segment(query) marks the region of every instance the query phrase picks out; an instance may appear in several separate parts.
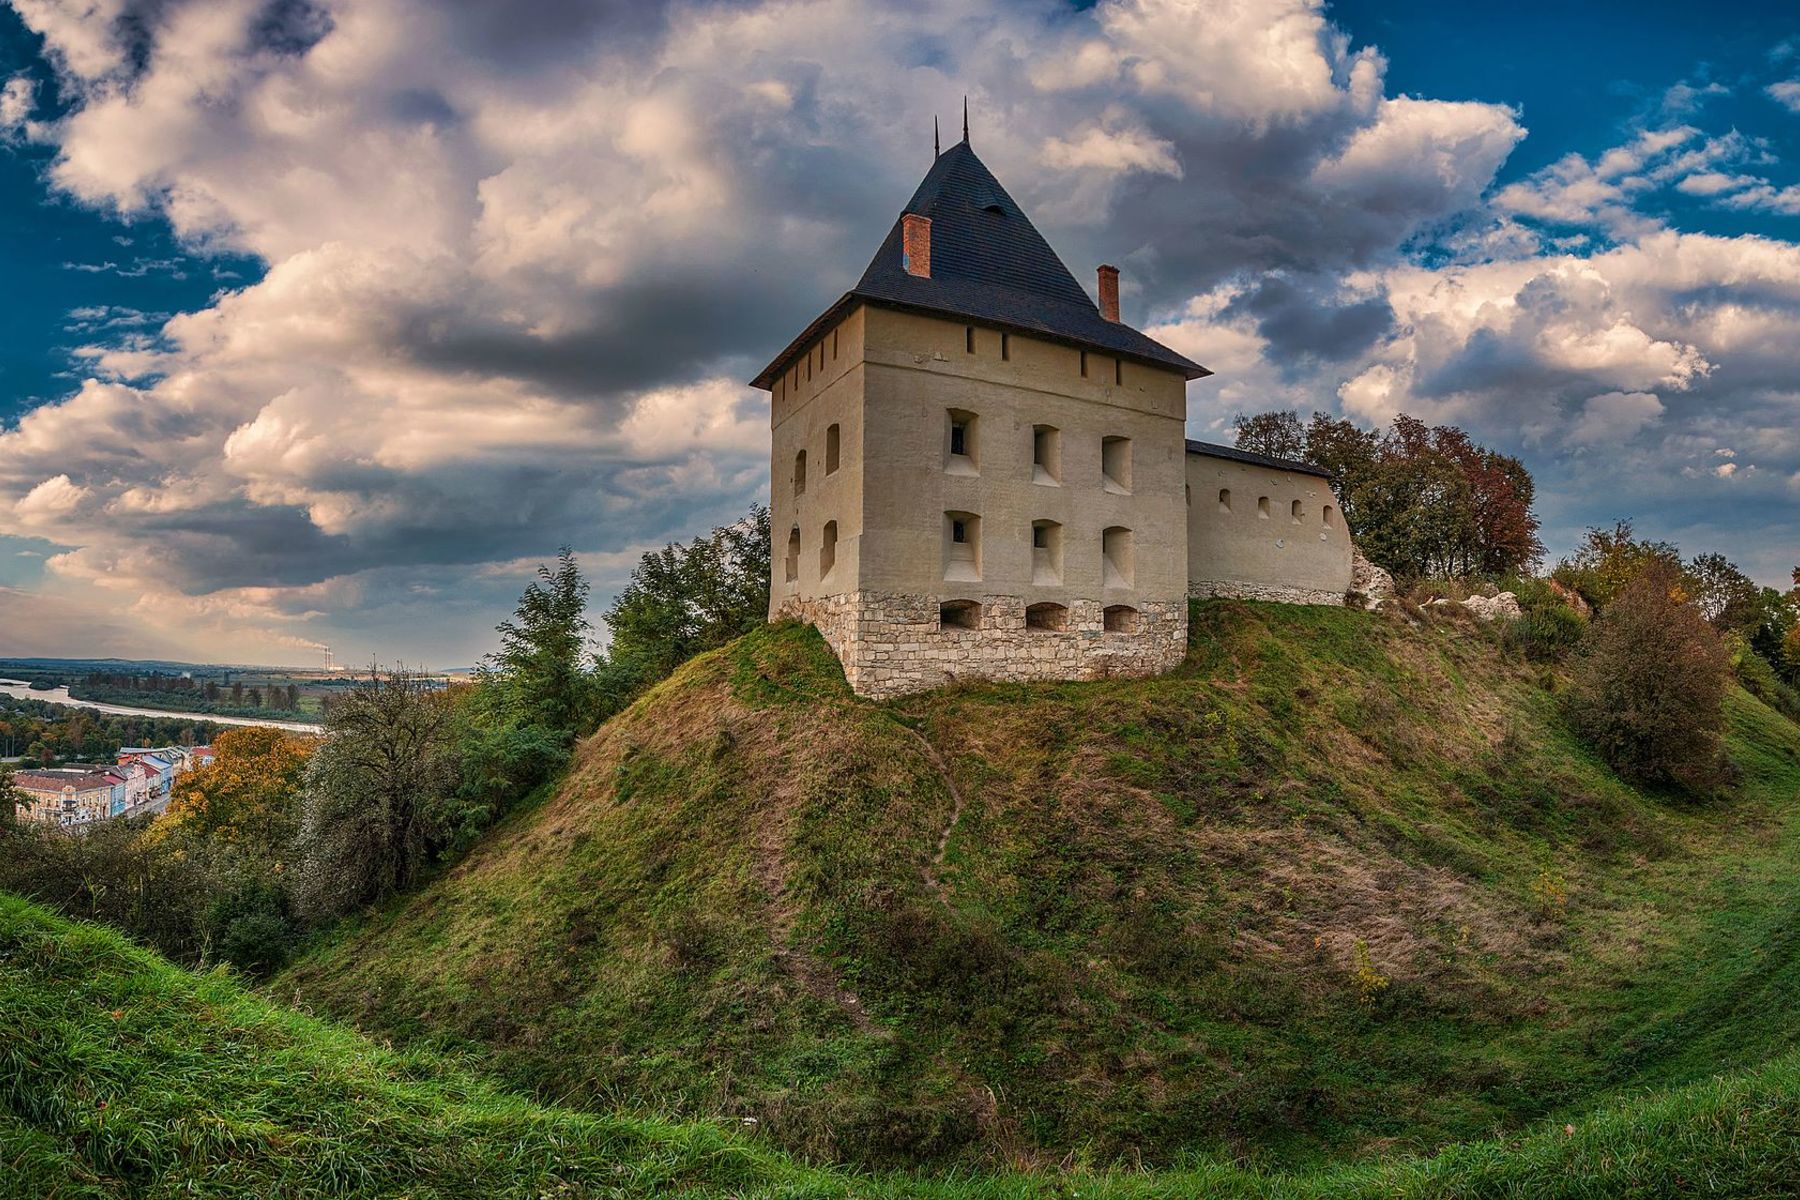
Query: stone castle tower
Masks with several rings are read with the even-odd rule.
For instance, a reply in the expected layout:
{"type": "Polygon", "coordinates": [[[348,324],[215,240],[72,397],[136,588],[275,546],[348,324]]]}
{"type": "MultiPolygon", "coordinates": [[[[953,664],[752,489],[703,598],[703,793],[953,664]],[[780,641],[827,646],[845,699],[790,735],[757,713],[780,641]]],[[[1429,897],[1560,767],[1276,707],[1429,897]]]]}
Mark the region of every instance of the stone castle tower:
{"type": "Polygon", "coordinates": [[[1340,602],[1349,572],[1349,537],[1334,537],[1329,492],[1317,469],[1185,440],[1185,384],[1209,371],[1118,320],[1118,270],[1100,266],[1095,304],[964,138],[937,158],[858,283],[785,348],[753,382],[771,392],[773,572],[770,615],[815,623],[861,695],[887,696],[934,687],[957,678],[1044,680],[1159,673],[1179,664],[1186,649],[1188,595],[1232,593],[1340,602]],[[1220,551],[1190,585],[1190,546],[1220,551]],[[1196,479],[1215,504],[1195,528],[1196,479]],[[1283,537],[1271,537],[1270,511],[1281,513],[1283,537]],[[1297,567],[1304,581],[1290,596],[1286,579],[1297,567]],[[1299,535],[1303,510],[1319,528],[1299,535]],[[1244,496],[1234,510],[1228,485],[1244,496]]]}

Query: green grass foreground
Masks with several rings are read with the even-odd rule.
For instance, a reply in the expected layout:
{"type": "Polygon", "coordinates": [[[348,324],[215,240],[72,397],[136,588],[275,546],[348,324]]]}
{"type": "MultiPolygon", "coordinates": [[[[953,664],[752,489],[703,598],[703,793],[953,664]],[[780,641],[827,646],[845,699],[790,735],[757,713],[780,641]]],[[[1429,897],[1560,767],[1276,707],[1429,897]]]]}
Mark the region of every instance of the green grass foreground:
{"type": "Polygon", "coordinates": [[[1615,1101],[1574,1126],[1459,1147],[1435,1156],[1301,1176],[1265,1176],[1206,1165],[1159,1173],[958,1174],[934,1179],[863,1175],[807,1166],[713,1126],[625,1119],[544,1107],[507,1096],[435,1054],[397,1052],[247,993],[225,974],[198,976],[176,968],[112,932],[63,920],[15,898],[0,896],[0,1196],[54,1200],[94,1197],[645,1197],[658,1196],[987,1200],[1360,1197],[1520,1197],[1787,1196],[1800,1180],[1800,1057],[1788,1054],[1765,1066],[1688,1087],[1615,1101]]]}
{"type": "Polygon", "coordinates": [[[538,1102],[603,1112],[626,1109],[737,1126],[802,1159],[886,1170],[1034,1171],[1207,1161],[1294,1172],[1431,1155],[1452,1145],[1578,1119],[1620,1093],[1681,1086],[1766,1063],[1800,1044],[1800,729],[1740,690],[1730,695],[1728,748],[1740,778],[1729,796],[1707,802],[1631,789],[1572,736],[1561,714],[1559,673],[1508,657],[1493,629],[1449,616],[1424,623],[1339,609],[1219,602],[1195,606],[1188,663],[1168,677],[1035,686],[971,683],[882,705],[855,698],[816,632],[773,625],[692,662],[584,743],[563,783],[495,829],[464,861],[417,893],[333,931],[270,986],[269,994],[405,1045],[451,1053],[538,1102]]]}

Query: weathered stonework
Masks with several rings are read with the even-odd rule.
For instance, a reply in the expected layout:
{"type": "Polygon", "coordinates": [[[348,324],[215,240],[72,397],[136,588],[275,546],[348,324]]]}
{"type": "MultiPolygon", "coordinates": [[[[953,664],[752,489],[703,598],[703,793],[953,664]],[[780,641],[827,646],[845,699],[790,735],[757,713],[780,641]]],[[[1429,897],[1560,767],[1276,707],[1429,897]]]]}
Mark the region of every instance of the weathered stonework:
{"type": "Polygon", "coordinates": [[[784,601],[777,615],[815,624],[841,662],[848,682],[856,693],[878,699],[914,693],[958,681],[983,680],[1023,682],[1156,675],[1175,668],[1184,659],[1187,639],[1187,603],[1148,601],[1138,606],[1134,632],[1105,631],[1102,604],[1081,599],[1070,604],[1062,630],[1027,629],[1024,598],[1016,596],[982,596],[979,626],[971,628],[941,627],[938,597],[865,591],[812,599],[784,601]]]}
{"type": "Polygon", "coordinates": [[[1375,565],[1363,555],[1359,547],[1353,547],[1352,576],[1349,590],[1363,607],[1372,610],[1396,598],[1396,588],[1391,574],[1384,569],[1375,565]]]}
{"type": "Polygon", "coordinates": [[[1346,601],[1345,593],[1268,583],[1241,581],[1190,580],[1189,595],[1195,598],[1230,598],[1300,604],[1343,606],[1346,601]]]}

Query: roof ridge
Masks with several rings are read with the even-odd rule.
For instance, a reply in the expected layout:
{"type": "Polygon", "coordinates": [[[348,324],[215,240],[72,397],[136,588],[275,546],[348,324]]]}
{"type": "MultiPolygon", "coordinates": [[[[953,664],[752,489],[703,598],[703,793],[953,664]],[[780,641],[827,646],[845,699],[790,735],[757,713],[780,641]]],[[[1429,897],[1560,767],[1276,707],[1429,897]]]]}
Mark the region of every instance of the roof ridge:
{"type": "Polygon", "coordinates": [[[1221,458],[1274,468],[1310,474],[1329,479],[1335,478],[1332,472],[1320,466],[1301,460],[1282,458],[1223,444],[1186,439],[1186,452],[1204,456],[1221,458]]]}
{"type": "Polygon", "coordinates": [[[1108,320],[1018,204],[965,140],[938,154],[855,286],[796,338],[752,382],[768,389],[814,338],[860,301],[988,324],[1107,352],[1181,373],[1190,380],[1212,372],[1123,322],[1108,320]],[[930,275],[917,277],[904,269],[902,252],[902,217],[911,214],[930,219],[930,275]]]}

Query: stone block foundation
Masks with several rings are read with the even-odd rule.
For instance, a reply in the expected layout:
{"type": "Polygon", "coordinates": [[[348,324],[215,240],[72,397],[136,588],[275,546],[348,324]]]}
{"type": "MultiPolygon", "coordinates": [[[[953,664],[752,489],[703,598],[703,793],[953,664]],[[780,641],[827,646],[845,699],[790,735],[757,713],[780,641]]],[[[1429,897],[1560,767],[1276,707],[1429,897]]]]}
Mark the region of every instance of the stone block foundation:
{"type": "Polygon", "coordinates": [[[1070,603],[1062,629],[1027,628],[1024,598],[1004,595],[981,596],[979,623],[973,628],[940,627],[940,597],[864,591],[810,600],[793,599],[782,603],[775,617],[796,619],[815,624],[843,665],[848,683],[858,695],[880,699],[927,690],[958,681],[983,680],[1029,682],[1154,675],[1170,671],[1184,660],[1187,638],[1187,600],[1145,601],[1137,606],[1135,629],[1111,632],[1104,628],[1104,605],[1095,599],[1070,603]]]}
{"type": "Polygon", "coordinates": [[[1190,580],[1189,595],[1194,598],[1232,598],[1298,604],[1345,606],[1346,593],[1271,584],[1237,581],[1190,580]]]}

